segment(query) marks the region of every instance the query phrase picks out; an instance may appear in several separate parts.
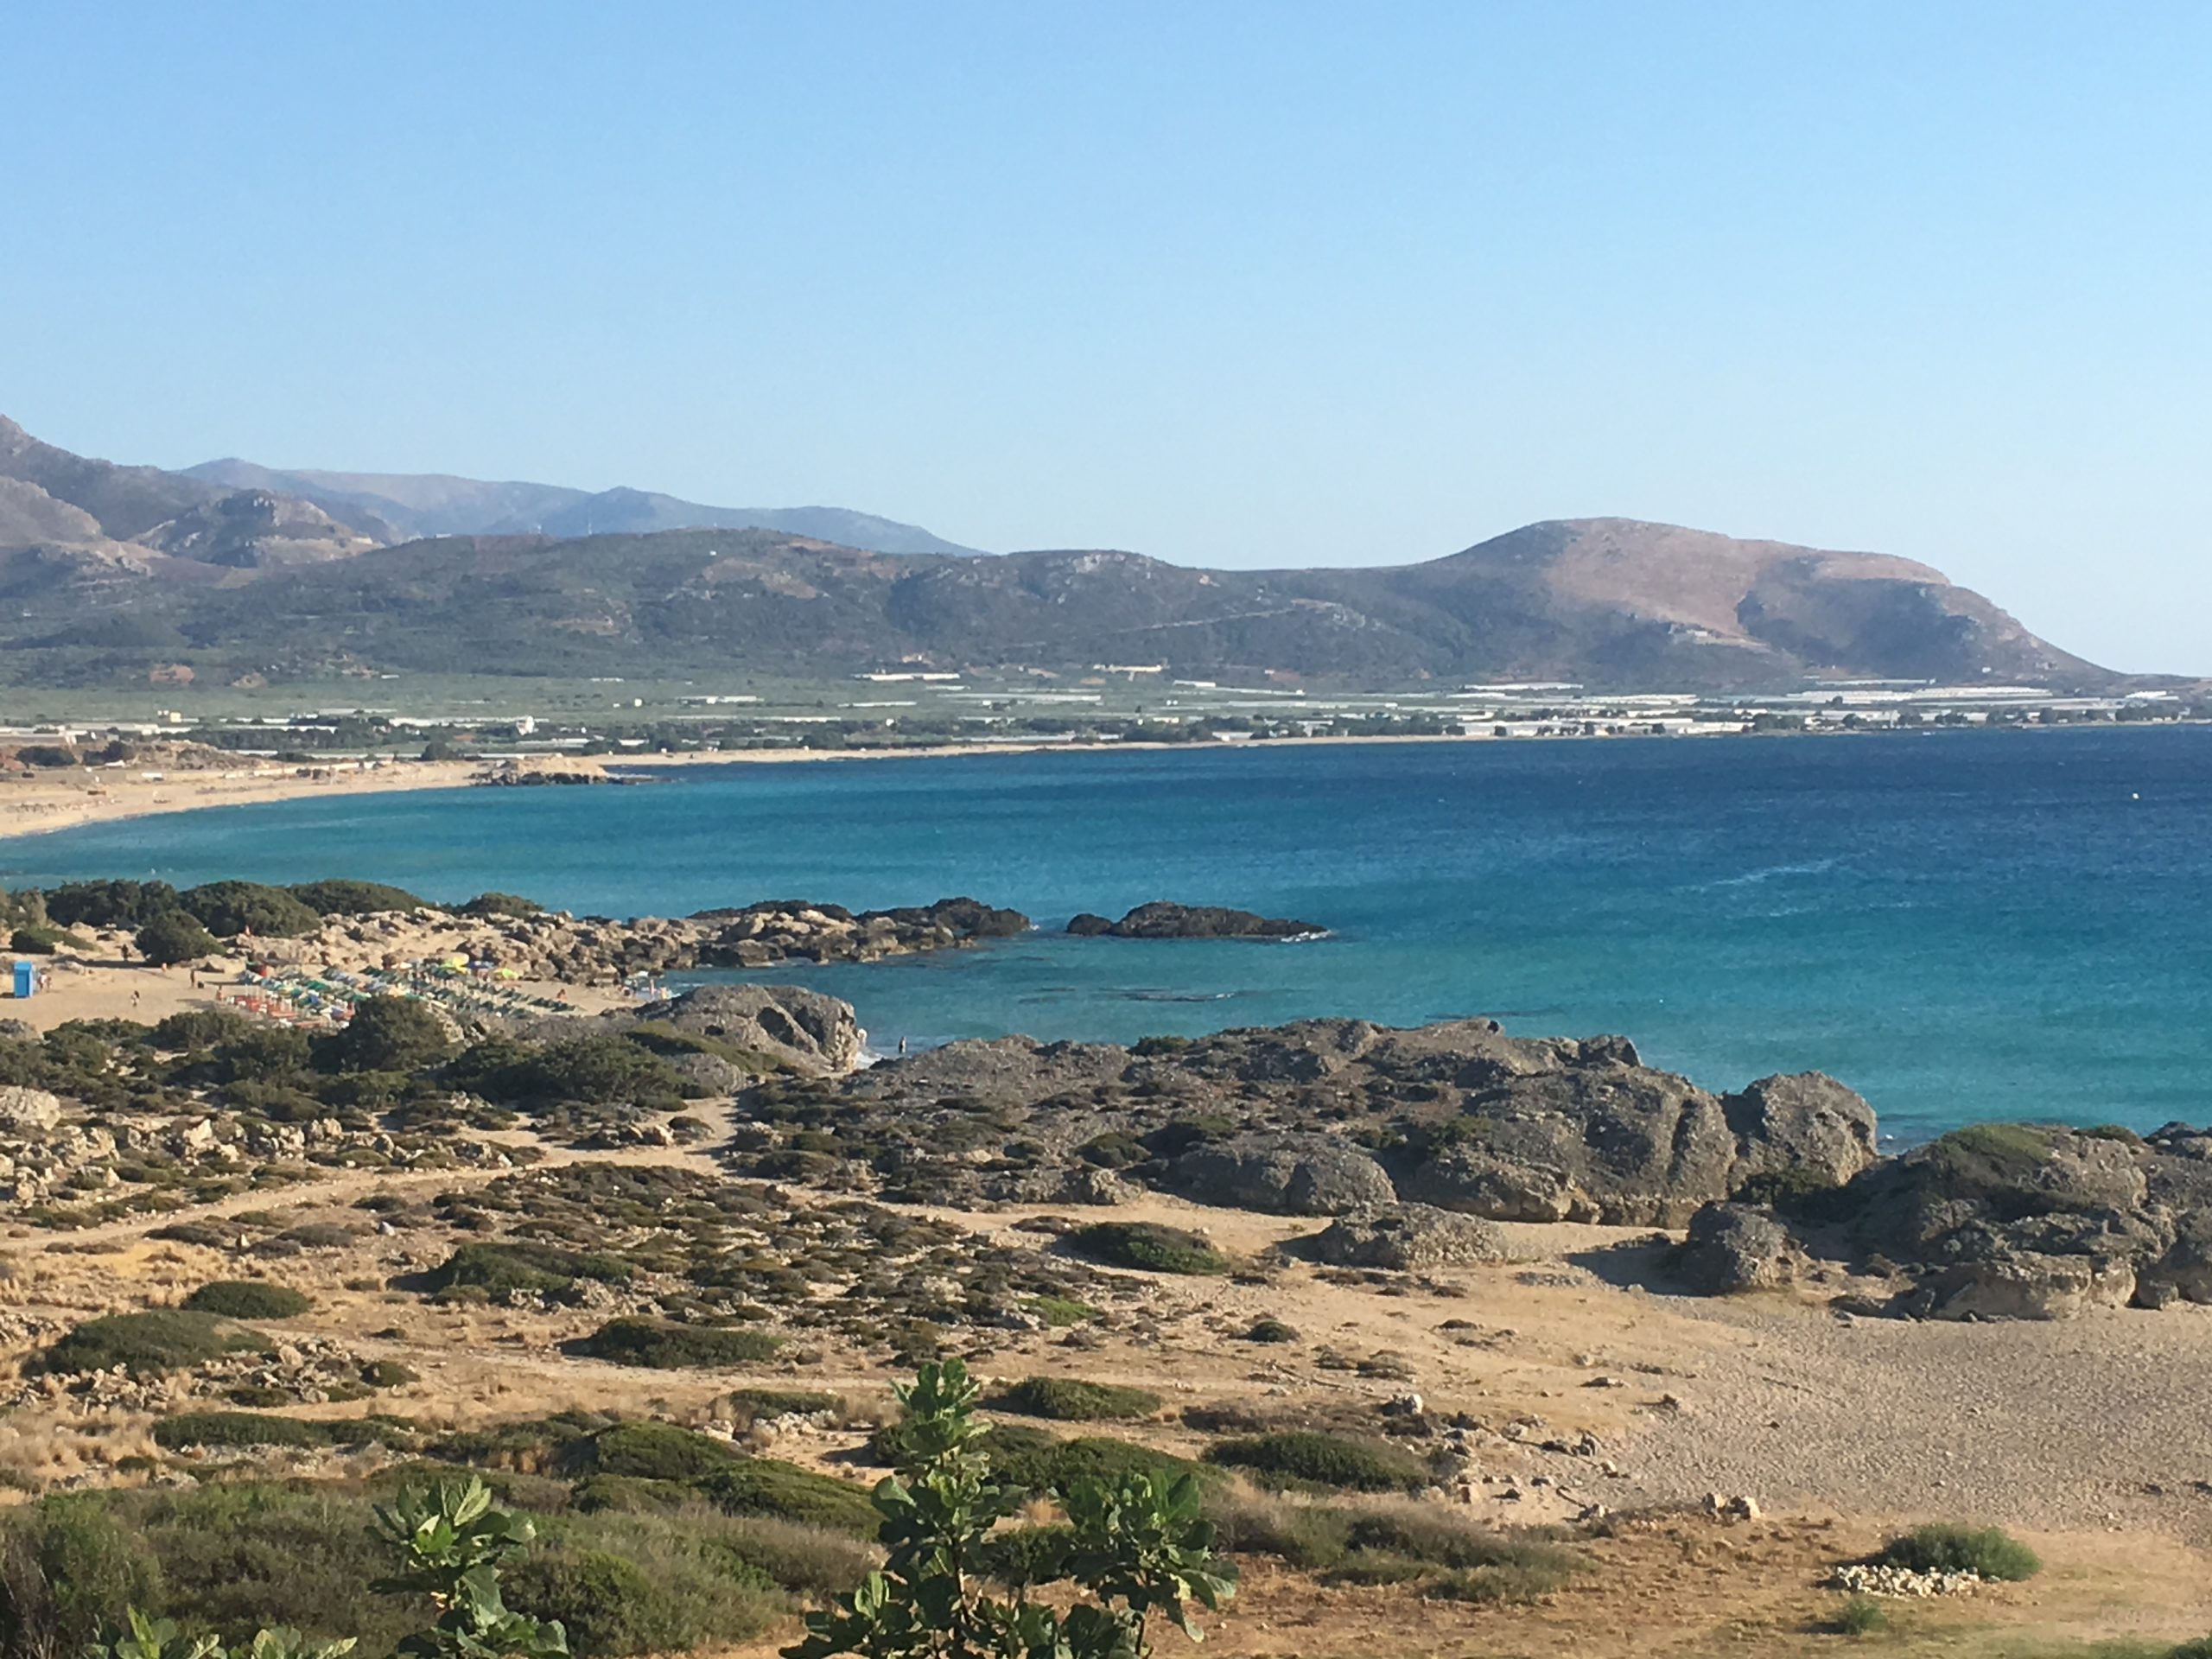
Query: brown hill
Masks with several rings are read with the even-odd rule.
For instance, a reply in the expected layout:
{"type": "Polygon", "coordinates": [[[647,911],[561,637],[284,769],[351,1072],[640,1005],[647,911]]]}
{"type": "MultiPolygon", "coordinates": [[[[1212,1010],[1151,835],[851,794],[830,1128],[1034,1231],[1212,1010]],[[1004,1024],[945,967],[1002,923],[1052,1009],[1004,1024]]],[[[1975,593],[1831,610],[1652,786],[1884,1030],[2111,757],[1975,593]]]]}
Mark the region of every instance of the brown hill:
{"type": "Polygon", "coordinates": [[[994,556],[869,552],[779,529],[729,527],[584,536],[454,536],[381,546],[382,524],[343,500],[326,507],[264,485],[225,492],[200,480],[72,456],[0,420],[0,591],[14,606],[0,623],[16,678],[143,673],[134,651],[270,671],[322,672],[335,664],[541,675],[724,669],[829,676],[920,660],[945,669],[1023,667],[1086,673],[1100,664],[1138,664],[1202,677],[1271,674],[1323,683],[1383,685],[1433,679],[1564,680],[1610,688],[1750,689],[1832,677],[2101,685],[2118,677],[2036,637],[1991,601],[1925,566],[1873,553],[1832,551],[1631,520],[1603,518],[1537,523],[1429,563],[1341,569],[1206,570],[1116,550],[1058,550],[994,556]],[[41,658],[98,648],[106,658],[41,658]]]}

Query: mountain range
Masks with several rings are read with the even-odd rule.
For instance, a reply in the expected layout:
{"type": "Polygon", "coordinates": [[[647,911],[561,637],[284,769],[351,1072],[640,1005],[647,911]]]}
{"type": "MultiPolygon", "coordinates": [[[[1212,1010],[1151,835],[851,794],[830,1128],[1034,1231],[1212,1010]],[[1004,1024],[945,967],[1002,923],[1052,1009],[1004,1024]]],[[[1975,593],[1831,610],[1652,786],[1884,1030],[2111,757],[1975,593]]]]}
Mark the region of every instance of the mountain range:
{"type": "Polygon", "coordinates": [[[1571,680],[1605,688],[1767,689],[1818,677],[2108,686],[2121,678],[2036,637],[1993,602],[1923,565],[1878,554],[1831,551],[1621,518],[1548,520],[1427,562],[1344,569],[1199,569],[1114,550],[972,554],[914,527],[840,509],[724,510],[632,490],[597,493],[446,477],[276,471],[230,460],[175,473],[88,459],[45,444],[0,418],[0,660],[14,683],[105,683],[156,677],[321,677],[334,671],[474,671],[512,675],[754,673],[823,677],[893,666],[1088,671],[1101,663],[1157,665],[1174,674],[1382,685],[1441,679],[1571,680]]]}

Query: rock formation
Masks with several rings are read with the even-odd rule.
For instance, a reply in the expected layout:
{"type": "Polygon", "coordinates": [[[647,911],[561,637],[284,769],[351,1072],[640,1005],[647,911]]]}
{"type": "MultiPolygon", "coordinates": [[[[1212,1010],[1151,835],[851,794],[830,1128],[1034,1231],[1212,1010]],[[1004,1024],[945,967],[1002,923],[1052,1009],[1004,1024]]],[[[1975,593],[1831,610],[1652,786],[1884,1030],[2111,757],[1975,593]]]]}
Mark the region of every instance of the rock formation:
{"type": "Polygon", "coordinates": [[[1248,911],[1207,906],[1188,906],[1165,901],[1155,901],[1135,906],[1116,923],[1090,912],[1077,914],[1067,924],[1067,933],[1081,937],[1110,937],[1135,939],[1255,939],[1279,940],[1321,937],[1328,931],[1316,925],[1297,920],[1267,918],[1248,911]]]}

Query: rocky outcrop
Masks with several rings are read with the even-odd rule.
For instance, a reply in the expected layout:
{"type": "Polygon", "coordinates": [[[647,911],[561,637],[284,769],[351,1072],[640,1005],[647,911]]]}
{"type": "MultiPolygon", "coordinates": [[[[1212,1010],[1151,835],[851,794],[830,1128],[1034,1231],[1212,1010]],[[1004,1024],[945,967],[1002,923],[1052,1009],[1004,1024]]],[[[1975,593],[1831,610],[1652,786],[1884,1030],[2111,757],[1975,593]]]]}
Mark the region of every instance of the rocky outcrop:
{"type": "Polygon", "coordinates": [[[1874,1120],[1871,1107],[1847,1089],[1825,1077],[1777,1079],[1725,1103],[1676,1075],[1622,1061],[1603,1052],[1576,1054],[1557,1069],[1515,1072],[1468,1098],[1460,1114],[1413,1146],[1395,1172],[1404,1197],[1503,1220],[1681,1225],[1704,1204],[1731,1196],[1755,1177],[1790,1171],[1811,1184],[1827,1185],[1847,1179],[1873,1159],[1874,1120]]]}
{"type": "Polygon", "coordinates": [[[1764,1077],[1722,1099],[1722,1111],[1738,1143],[1732,1179],[1737,1188],[1760,1175],[1788,1176],[1804,1185],[1841,1185],[1873,1164],[1878,1157],[1875,1116],[1863,1097],[1835,1080],[1818,1072],[1764,1077]]]}
{"type": "Polygon", "coordinates": [[[1191,1148],[1169,1161],[1162,1184],[1194,1201],[1279,1214],[1333,1215],[1394,1200],[1395,1193],[1389,1178],[1371,1157],[1341,1138],[1325,1135],[1275,1133],[1240,1135],[1191,1148]]]}
{"type": "Polygon", "coordinates": [[[303,939],[257,941],[259,953],[267,960],[354,969],[461,954],[493,963],[522,977],[572,984],[613,984],[633,974],[664,974],[704,966],[759,968],[791,961],[869,961],[901,954],[965,946],[1021,932],[1030,925],[1021,913],[957,897],[926,906],[856,913],[836,906],[779,899],[676,918],[639,918],[624,921],[551,912],[478,918],[433,910],[338,918],[303,939]]]}
{"type": "Polygon", "coordinates": [[[1797,1278],[1804,1262],[1803,1254],[1786,1227],[1770,1212],[1740,1204],[1721,1203],[1705,1205],[1691,1218],[1685,1243],[1674,1262],[1675,1275],[1696,1294],[1715,1295],[1786,1287],[1797,1278]]]}
{"type": "Polygon", "coordinates": [[[1076,1162],[1111,1163],[1125,1181],[1274,1211],[1408,1200],[1497,1220],[1576,1220],[1675,1225],[1756,1178],[1790,1170],[1803,1185],[1825,1185],[1855,1172],[1872,1147],[1872,1112],[1848,1090],[1825,1079],[1777,1079],[1733,1107],[1679,1077],[1643,1066],[1625,1039],[1511,1039],[1496,1022],[1477,1019],[1402,1031],[1355,1020],[1322,1020],[1121,1046],[1011,1039],[960,1043],[870,1070],[839,1086],[840,1137],[904,1191],[984,1201],[1049,1202],[1076,1162]],[[1003,1128],[988,1166],[969,1154],[984,1116],[1003,1128]]]}
{"type": "Polygon", "coordinates": [[[2012,1124],[1974,1125],[1866,1168],[1835,1192],[1777,1200],[1803,1220],[1802,1236],[1828,1253],[1889,1277],[1897,1288],[1892,1311],[1914,1318],[2060,1319],[2096,1308],[2212,1301],[2212,1135],[2176,1124],[2145,1138],[2116,1129],[2083,1131],[2012,1124]]]}
{"type": "Polygon", "coordinates": [[[1117,922],[1086,912],[1070,920],[1066,931],[1080,937],[1111,937],[1133,939],[1210,939],[1278,940],[1323,937],[1328,930],[1313,924],[1291,919],[1267,918],[1250,912],[1217,906],[1185,905],[1156,900],[1131,909],[1117,922]]]}
{"type": "Polygon", "coordinates": [[[1306,1244],[1314,1259],[1333,1266],[1402,1271],[1476,1263],[1496,1263],[1519,1259],[1500,1228],[1482,1219],[1419,1204],[1388,1204],[1341,1216],[1306,1244]]]}
{"type": "Polygon", "coordinates": [[[20,1086],[0,1087],[0,1133],[29,1135],[50,1131],[61,1121],[63,1105],[58,1096],[41,1090],[20,1086]]]}
{"type": "MultiPolygon", "coordinates": [[[[668,1001],[607,1014],[598,1023],[618,1031],[645,1024],[663,1025],[709,1040],[718,1047],[767,1061],[785,1071],[810,1076],[840,1075],[859,1065],[864,1038],[850,1004],[797,986],[717,985],[701,987],[668,1001]]],[[[725,1084],[715,1092],[730,1092],[750,1078],[729,1056],[709,1053],[682,1057],[686,1061],[720,1062],[728,1071],[702,1072],[696,1079],[709,1085],[717,1079],[725,1084]]],[[[539,1033],[555,1039],[573,1033],[574,1020],[550,1021],[539,1033]]]]}

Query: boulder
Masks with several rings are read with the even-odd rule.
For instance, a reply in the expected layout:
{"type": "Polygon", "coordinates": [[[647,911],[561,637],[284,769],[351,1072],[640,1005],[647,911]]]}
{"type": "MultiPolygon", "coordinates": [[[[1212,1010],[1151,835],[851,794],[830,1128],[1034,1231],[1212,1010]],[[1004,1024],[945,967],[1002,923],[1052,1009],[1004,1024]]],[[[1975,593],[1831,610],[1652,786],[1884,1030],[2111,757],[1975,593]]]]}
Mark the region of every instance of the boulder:
{"type": "Polygon", "coordinates": [[[2053,1319],[2075,1316],[2090,1309],[2125,1307],[2136,1296],[2136,1270],[2126,1259],[2116,1256],[2047,1254],[2024,1250],[2007,1250],[1981,1260],[1944,1268],[1903,1300],[1903,1311],[1942,1319],[2053,1319]]]}
{"type": "Polygon", "coordinates": [[[1715,1203],[1701,1207],[1692,1218],[1685,1243],[1674,1262],[1675,1274],[1696,1294],[1713,1295],[1783,1288],[1796,1280],[1804,1258],[1786,1227],[1769,1211],[1738,1203],[1715,1203]]]}
{"type": "Polygon", "coordinates": [[[1760,1175],[1781,1177],[1810,1185],[1840,1186],[1874,1163],[1878,1156],[1875,1114],[1865,1098],[1832,1077],[1815,1072],[1764,1077],[1722,1099],[1722,1109],[1738,1145],[1732,1190],[1760,1175]]]}
{"type": "Polygon", "coordinates": [[[24,1086],[0,1086],[0,1131],[20,1135],[41,1135],[49,1133],[58,1126],[62,1117],[62,1103],[58,1097],[46,1091],[24,1086]]]}
{"type": "Polygon", "coordinates": [[[1309,1242],[1314,1258],[1334,1266],[1403,1271],[1471,1263],[1508,1262],[1519,1259],[1499,1227],[1480,1218],[1417,1204],[1389,1204],[1362,1209],[1340,1217],[1309,1242]]]}
{"type": "Polygon", "coordinates": [[[1346,1140],[1322,1134],[1243,1134],[1222,1141],[1197,1145],[1172,1160],[1165,1184],[1195,1201],[1274,1213],[1331,1215],[1393,1201],[1395,1189],[1379,1163],[1346,1140]]]}
{"type": "Polygon", "coordinates": [[[1738,1140],[1716,1098],[1674,1074],[1609,1062],[1516,1077],[1472,1096],[1457,1119],[1447,1122],[1396,1166],[1401,1197],[1502,1220],[1596,1222],[1637,1225],[1681,1225],[1700,1205],[1729,1195],[1739,1158],[1738,1140]]]}

